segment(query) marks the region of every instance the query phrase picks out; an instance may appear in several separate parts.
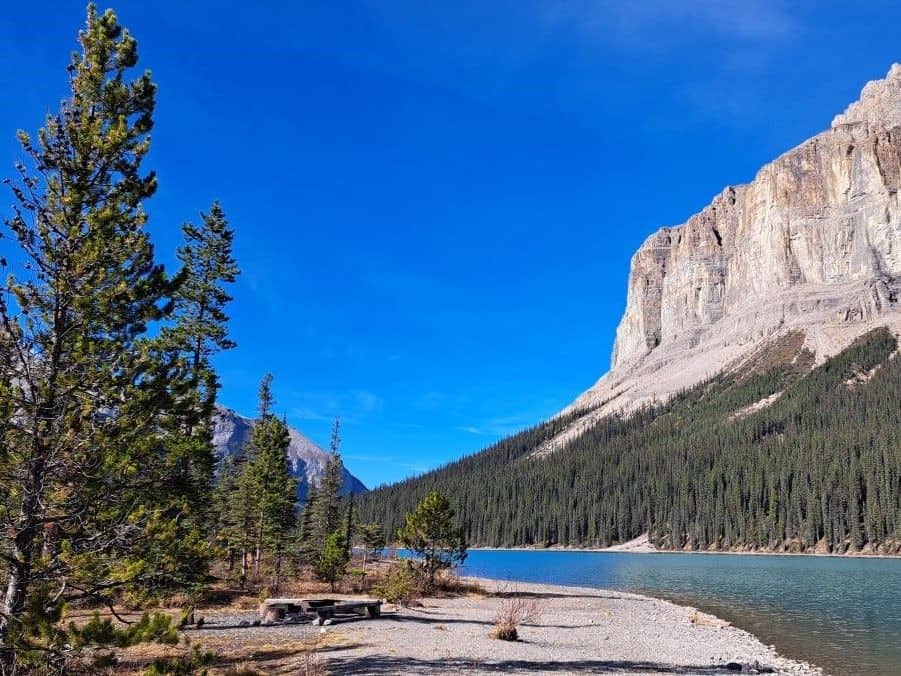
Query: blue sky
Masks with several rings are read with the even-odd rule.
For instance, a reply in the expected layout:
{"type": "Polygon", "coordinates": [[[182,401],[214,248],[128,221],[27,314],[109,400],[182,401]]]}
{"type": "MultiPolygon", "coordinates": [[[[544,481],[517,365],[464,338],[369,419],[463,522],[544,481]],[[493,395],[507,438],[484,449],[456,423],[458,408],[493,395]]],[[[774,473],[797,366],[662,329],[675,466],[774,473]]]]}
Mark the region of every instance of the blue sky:
{"type": "MultiPolygon", "coordinates": [[[[172,262],[181,223],[220,198],[237,232],[236,251],[243,273],[234,291],[232,332],[240,347],[219,359],[223,403],[252,415],[257,383],[265,371],[273,371],[277,406],[296,427],[324,445],[332,416],[343,417],[345,464],[370,487],[445,463],[555,413],[605,372],[622,308],[630,255],[654,229],[682,221],[728,184],[748,181],[760,165],[828,125],[869,79],[881,77],[900,56],[898,3],[662,2],[390,2],[125,2],[113,6],[138,39],[142,66],[150,68],[161,90],[150,165],[159,172],[160,190],[147,206],[159,255],[172,262]]],[[[17,128],[34,131],[66,91],[65,65],[84,17],[83,3],[58,0],[53,3],[14,3],[0,14],[3,57],[0,61],[0,175],[9,175],[21,154],[13,138],[17,128]]]]}

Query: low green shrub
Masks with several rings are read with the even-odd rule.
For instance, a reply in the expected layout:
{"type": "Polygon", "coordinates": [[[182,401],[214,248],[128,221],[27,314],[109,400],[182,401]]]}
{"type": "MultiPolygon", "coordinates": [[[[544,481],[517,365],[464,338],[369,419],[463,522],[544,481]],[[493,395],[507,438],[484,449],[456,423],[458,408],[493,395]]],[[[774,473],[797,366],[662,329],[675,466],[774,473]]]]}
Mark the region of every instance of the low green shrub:
{"type": "Polygon", "coordinates": [[[373,587],[373,591],[380,597],[389,602],[404,606],[408,605],[421,596],[420,591],[416,583],[416,576],[410,561],[403,561],[391,566],[383,580],[373,587]]]}

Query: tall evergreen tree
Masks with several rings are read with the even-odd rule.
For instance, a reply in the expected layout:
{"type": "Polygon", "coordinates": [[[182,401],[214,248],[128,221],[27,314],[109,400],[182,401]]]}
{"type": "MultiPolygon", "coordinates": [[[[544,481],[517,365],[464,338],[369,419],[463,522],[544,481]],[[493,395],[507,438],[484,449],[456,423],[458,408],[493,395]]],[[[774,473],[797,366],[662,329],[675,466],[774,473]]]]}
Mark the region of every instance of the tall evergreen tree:
{"type": "Polygon", "coordinates": [[[349,494],[346,499],[347,505],[344,529],[344,541],[346,548],[348,559],[350,558],[353,539],[356,527],[356,515],[354,509],[353,495],[349,494]]]}
{"type": "Polygon", "coordinates": [[[173,326],[167,329],[167,338],[186,361],[191,386],[197,397],[196,413],[204,424],[212,414],[218,388],[218,380],[212,365],[212,358],[217,352],[234,348],[237,344],[228,337],[226,306],[232,299],[224,287],[236,281],[239,270],[232,253],[234,233],[220,204],[214,201],[208,214],[201,214],[201,226],[185,223],[182,228],[185,243],[178,251],[178,258],[182,265],[179,285],[174,297],[177,320],[173,326]]]}
{"type": "Polygon", "coordinates": [[[248,459],[245,455],[238,464],[233,489],[228,495],[229,512],[226,530],[229,546],[234,548],[235,552],[240,552],[240,575],[239,580],[241,588],[245,587],[249,576],[254,540],[256,517],[256,494],[252,475],[247,472],[247,463],[248,459]]]}
{"type": "MultiPolygon", "coordinates": [[[[326,540],[342,526],[342,517],[344,513],[342,496],[343,480],[343,465],[340,454],[340,420],[336,417],[332,431],[330,445],[331,455],[315,492],[315,499],[308,503],[309,518],[309,527],[301,546],[307,560],[313,566],[314,572],[318,569],[323,569],[318,560],[323,556],[326,540]]],[[[342,536],[345,548],[347,544],[342,536]]]]}
{"type": "Polygon", "coordinates": [[[300,562],[306,564],[311,565],[314,560],[316,549],[314,530],[314,522],[313,517],[316,510],[317,496],[317,488],[311,484],[307,489],[306,501],[302,508],[299,516],[298,537],[298,557],[300,562]]]}
{"type": "Polygon", "coordinates": [[[290,472],[287,450],[290,444],[289,430],[286,423],[271,413],[273,402],[271,387],[272,376],[267,373],[260,386],[260,417],[255,423],[246,453],[247,460],[241,480],[248,484],[254,508],[254,572],[259,573],[264,551],[274,554],[276,571],[278,576],[289,535],[295,523],[294,506],[296,498],[297,482],[290,472]]]}
{"type": "Polygon", "coordinates": [[[212,493],[211,513],[212,519],[210,530],[215,536],[220,545],[224,546],[228,557],[229,573],[234,569],[235,558],[237,553],[235,533],[237,525],[234,508],[235,496],[240,469],[238,461],[232,456],[227,455],[221,462],[218,479],[212,493]]]}
{"type": "MultiPolygon", "coordinates": [[[[158,341],[159,348],[177,362],[180,383],[174,397],[179,409],[168,422],[170,428],[190,438],[190,450],[181,454],[179,463],[180,491],[193,506],[191,516],[182,519],[178,524],[182,530],[205,532],[210,539],[214,538],[215,511],[216,503],[208,498],[213,488],[215,469],[215,451],[212,441],[212,422],[219,383],[211,360],[218,351],[234,348],[235,343],[228,338],[226,306],[231,299],[224,287],[236,280],[238,272],[237,264],[232,254],[233,233],[219,204],[215,201],[208,214],[201,214],[201,227],[188,223],[182,227],[185,242],[176,254],[183,266],[174,281],[174,323],[164,328],[158,341]]],[[[228,482],[224,488],[234,488],[228,482]]]]}
{"type": "Polygon", "coordinates": [[[386,539],[384,530],[379,523],[363,523],[358,525],[356,532],[357,541],[359,545],[363,550],[364,563],[367,557],[375,558],[386,545],[386,539]]]}
{"type": "Polygon", "coordinates": [[[343,464],[340,453],[340,420],[336,418],[333,425],[330,446],[331,455],[328,460],[317,490],[313,514],[313,527],[317,541],[322,542],[326,537],[337,529],[340,524],[342,512],[343,464]]]}
{"type": "Polygon", "coordinates": [[[329,583],[331,590],[335,591],[337,582],[344,575],[349,558],[347,547],[342,530],[338,529],[325,538],[321,550],[316,557],[313,564],[313,572],[318,579],[329,583]]]}
{"type": "Polygon", "coordinates": [[[25,617],[83,595],[106,599],[115,588],[151,588],[199,571],[195,537],[173,537],[178,522],[191,507],[179,491],[179,457],[194,455],[198,448],[165,428],[181,386],[177,367],[146,334],[149,325],[171,314],[173,286],[156,260],[145,227],[147,217],[142,204],[157,190],[156,175],[141,168],[150,146],[156,88],[148,73],[128,79],[137,62],[137,43],[110,10],[100,15],[92,4],[68,69],[71,90],[58,112],[49,115],[35,141],[23,131],[18,136],[28,161],[17,166],[19,180],[9,181],[17,202],[6,233],[19,250],[9,255],[19,269],[7,275],[0,298],[0,386],[7,409],[0,442],[0,491],[5,495],[0,518],[7,586],[0,610],[0,639],[7,648],[23,633],[25,617]],[[54,601],[35,605],[39,595],[54,601]]]}

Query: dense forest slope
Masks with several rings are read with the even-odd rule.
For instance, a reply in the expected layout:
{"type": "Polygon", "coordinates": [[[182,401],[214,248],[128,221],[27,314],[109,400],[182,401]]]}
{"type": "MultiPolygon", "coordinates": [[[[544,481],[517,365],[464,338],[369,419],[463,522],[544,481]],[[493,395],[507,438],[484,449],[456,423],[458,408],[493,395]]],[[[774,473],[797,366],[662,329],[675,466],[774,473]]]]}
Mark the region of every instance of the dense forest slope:
{"type": "Polygon", "coordinates": [[[374,490],[358,499],[361,518],[382,522],[392,533],[427,490],[440,489],[454,498],[471,543],[493,546],[602,546],[627,541],[647,531],[655,546],[672,549],[742,550],[899,553],[901,549],[901,367],[896,336],[884,327],[858,338],[851,346],[816,367],[800,330],[789,333],[760,351],[739,370],[709,379],[659,405],[602,417],[549,456],[534,451],[585,412],[577,410],[504,440],[483,451],[416,478],[374,490]]]}

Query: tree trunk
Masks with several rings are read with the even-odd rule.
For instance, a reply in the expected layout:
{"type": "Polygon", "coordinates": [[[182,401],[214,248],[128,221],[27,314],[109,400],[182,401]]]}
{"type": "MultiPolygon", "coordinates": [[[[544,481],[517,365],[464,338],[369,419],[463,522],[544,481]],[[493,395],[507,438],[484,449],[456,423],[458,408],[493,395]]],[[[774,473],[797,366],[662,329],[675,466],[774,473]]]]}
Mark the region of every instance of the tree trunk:
{"type": "Polygon", "coordinates": [[[259,578],[259,573],[262,550],[262,545],[264,533],[264,515],[260,514],[260,519],[255,550],[254,563],[254,573],[255,577],[259,578]]]}
{"type": "Polygon", "coordinates": [[[8,576],[7,589],[3,599],[0,621],[0,648],[9,649],[8,638],[11,624],[17,622],[25,612],[25,603],[31,576],[34,545],[35,545],[37,512],[39,508],[39,488],[43,474],[43,462],[39,460],[32,461],[16,526],[16,531],[10,556],[12,560],[8,565],[8,576]]]}
{"type": "Polygon", "coordinates": [[[346,556],[347,554],[348,560],[351,556],[352,549],[351,542],[352,537],[353,511],[354,506],[353,499],[353,495],[352,493],[348,495],[348,508],[346,525],[345,540],[346,556]]]}
{"type": "MultiPolygon", "coordinates": [[[[9,640],[10,626],[18,621],[25,610],[25,600],[28,584],[28,568],[20,564],[12,564],[8,565],[8,583],[2,606],[2,616],[0,616],[0,649],[4,652],[10,649],[9,640]]],[[[14,556],[19,554],[18,547],[14,547],[14,556]]]]}
{"type": "MultiPolygon", "coordinates": [[[[48,365],[48,375],[46,383],[46,398],[33,400],[34,410],[30,433],[30,456],[22,487],[22,501],[14,527],[8,572],[7,589],[3,599],[0,621],[0,650],[8,650],[10,625],[19,621],[25,612],[28,589],[31,580],[35,545],[37,538],[43,502],[48,458],[52,442],[48,438],[52,423],[58,416],[56,409],[57,400],[56,387],[62,348],[61,336],[65,335],[68,329],[64,320],[68,311],[56,297],[55,301],[53,325],[53,342],[48,365]]],[[[38,391],[33,382],[28,382],[31,392],[38,391]]]]}
{"type": "Polygon", "coordinates": [[[282,554],[279,550],[279,552],[276,559],[274,575],[274,589],[276,592],[280,589],[281,574],[282,554]]]}

